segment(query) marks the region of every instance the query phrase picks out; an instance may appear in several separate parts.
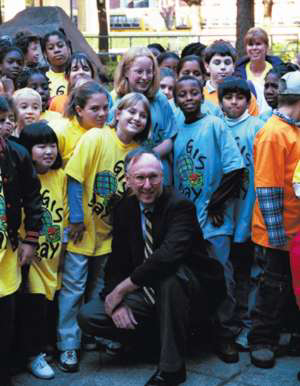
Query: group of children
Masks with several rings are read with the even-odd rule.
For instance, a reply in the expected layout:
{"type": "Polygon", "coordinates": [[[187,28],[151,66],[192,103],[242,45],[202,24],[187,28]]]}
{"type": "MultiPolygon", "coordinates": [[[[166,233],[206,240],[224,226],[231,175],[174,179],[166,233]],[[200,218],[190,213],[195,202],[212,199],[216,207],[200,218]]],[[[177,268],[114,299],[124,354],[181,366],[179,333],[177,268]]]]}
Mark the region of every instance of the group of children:
{"type": "MultiPolygon", "coordinates": [[[[0,151],[2,218],[0,268],[0,312],[9,309],[9,316],[0,322],[4,343],[1,347],[0,376],[9,384],[9,353],[13,348],[21,353],[21,361],[35,376],[45,379],[54,378],[54,371],[45,359],[44,349],[50,340],[48,331],[57,331],[58,366],[64,371],[73,372],[79,370],[79,351],[81,346],[94,349],[96,342],[93,336],[82,336],[76,318],[82,303],[98,295],[103,285],[103,270],[111,250],[111,216],[114,206],[126,193],[124,159],[128,152],[141,145],[153,148],[161,157],[164,167],[164,185],[172,185],[195,203],[198,219],[211,257],[219,260],[223,265],[228,293],[215,318],[215,351],[226,362],[236,362],[239,356],[236,344],[248,349],[248,332],[256,346],[264,342],[254,337],[260,316],[257,303],[263,296],[262,290],[253,279],[262,278],[269,266],[265,256],[270,244],[263,242],[270,236],[268,224],[263,238],[257,237],[254,241],[264,249],[264,265],[259,264],[252,239],[251,221],[255,200],[258,229],[266,218],[261,203],[256,197],[255,186],[283,188],[287,183],[282,172],[282,180],[263,182],[255,173],[261,166],[268,175],[268,164],[274,162],[258,150],[255,159],[253,149],[257,136],[268,142],[268,129],[262,129],[268,118],[273,119],[275,129],[281,120],[293,128],[300,119],[290,108],[277,111],[281,76],[296,69],[287,64],[271,69],[265,77],[265,97],[271,109],[260,116],[255,97],[248,82],[233,75],[236,56],[234,48],[228,42],[216,41],[199,56],[199,45],[190,46],[183,58],[172,52],[158,53],[162,49],[155,44],[147,48],[132,48],[124,54],[114,76],[114,89],[111,93],[96,80],[95,66],[85,53],[73,53],[64,32],[55,31],[43,37],[41,46],[50,67],[47,73],[36,65],[34,54],[29,55],[37,43],[34,39],[22,44],[28,51],[28,56],[14,43],[5,43],[0,53],[0,66],[3,94],[0,98],[0,151]],[[18,222],[11,233],[11,199],[6,183],[6,168],[15,168],[16,178],[8,181],[19,193],[18,222]],[[9,97],[6,78],[11,80],[16,91],[9,97]],[[58,306],[57,327],[53,316],[55,301],[58,306]],[[19,238],[19,263],[15,252],[19,238]],[[256,315],[254,326],[251,311],[256,315]],[[14,161],[21,156],[25,162],[14,161]],[[24,318],[24,313],[30,314],[31,318],[24,318]],[[16,231],[21,222],[18,236],[16,231]]],[[[299,70],[296,75],[296,97],[280,101],[291,107],[300,100],[299,70]]],[[[293,160],[287,160],[290,176],[300,156],[293,148],[293,160]]],[[[271,334],[280,329],[274,315],[271,334]]],[[[252,350],[253,364],[262,365],[252,350]]],[[[291,148],[298,135],[294,134],[289,137],[291,148]]],[[[294,227],[290,237],[300,228],[300,221],[294,227]]],[[[299,205],[295,195],[294,213],[299,205]]],[[[275,159],[276,149],[269,145],[275,159]]],[[[275,174],[283,167],[279,162],[275,174]]],[[[281,137],[282,148],[287,145],[281,137]]],[[[283,200],[279,189],[278,197],[283,200]]]]}

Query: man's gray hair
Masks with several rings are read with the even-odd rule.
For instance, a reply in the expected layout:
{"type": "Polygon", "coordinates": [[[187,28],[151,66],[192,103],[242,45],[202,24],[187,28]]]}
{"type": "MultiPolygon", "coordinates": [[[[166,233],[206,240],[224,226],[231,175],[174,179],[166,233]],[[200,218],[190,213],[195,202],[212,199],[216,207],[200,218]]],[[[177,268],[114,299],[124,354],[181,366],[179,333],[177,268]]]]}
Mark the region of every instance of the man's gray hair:
{"type": "Polygon", "coordinates": [[[160,163],[162,171],[163,171],[163,165],[159,154],[152,149],[152,148],[144,146],[141,146],[131,151],[126,155],[124,163],[125,171],[126,175],[127,173],[128,175],[129,169],[137,160],[141,158],[142,155],[146,154],[150,154],[154,156],[160,163]]]}

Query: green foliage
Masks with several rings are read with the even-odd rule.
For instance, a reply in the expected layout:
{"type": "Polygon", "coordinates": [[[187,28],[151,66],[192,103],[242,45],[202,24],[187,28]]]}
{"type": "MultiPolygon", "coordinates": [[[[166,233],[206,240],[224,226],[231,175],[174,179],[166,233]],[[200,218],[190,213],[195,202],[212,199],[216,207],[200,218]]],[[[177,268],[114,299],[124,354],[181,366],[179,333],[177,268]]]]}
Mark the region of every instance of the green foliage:
{"type": "Polygon", "coordinates": [[[293,61],[299,51],[299,44],[298,40],[293,40],[288,42],[282,43],[273,43],[272,46],[272,54],[279,56],[284,62],[293,61]]]}

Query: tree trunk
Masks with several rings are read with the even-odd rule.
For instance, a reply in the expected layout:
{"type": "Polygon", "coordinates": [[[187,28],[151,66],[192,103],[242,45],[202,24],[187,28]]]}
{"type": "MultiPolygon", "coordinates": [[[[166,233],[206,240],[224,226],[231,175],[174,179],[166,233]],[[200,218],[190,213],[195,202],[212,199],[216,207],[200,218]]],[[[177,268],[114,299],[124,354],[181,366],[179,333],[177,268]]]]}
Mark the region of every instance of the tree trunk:
{"type": "Polygon", "coordinates": [[[244,41],[244,37],[248,30],[250,28],[254,26],[254,0],[237,0],[237,11],[236,34],[236,47],[239,57],[243,56],[245,53],[244,41]]]}
{"type": "Polygon", "coordinates": [[[98,46],[99,52],[103,51],[108,52],[109,48],[108,41],[108,25],[107,20],[106,5],[105,0],[96,0],[97,4],[98,15],[99,29],[99,33],[98,46]]]}

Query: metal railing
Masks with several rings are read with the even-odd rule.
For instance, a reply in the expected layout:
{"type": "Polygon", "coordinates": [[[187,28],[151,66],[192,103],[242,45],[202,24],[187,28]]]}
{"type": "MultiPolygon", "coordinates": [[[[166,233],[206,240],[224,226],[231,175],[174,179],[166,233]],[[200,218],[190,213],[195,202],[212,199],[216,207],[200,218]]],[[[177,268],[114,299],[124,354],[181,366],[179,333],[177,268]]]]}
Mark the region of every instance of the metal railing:
{"type": "MultiPolygon", "coordinates": [[[[138,46],[146,46],[151,43],[160,43],[167,49],[180,53],[184,46],[190,43],[200,41],[204,44],[210,44],[215,40],[221,38],[230,42],[234,45],[236,38],[234,34],[226,34],[192,35],[188,32],[179,34],[169,33],[150,33],[148,32],[120,33],[113,32],[106,36],[90,35],[86,35],[84,36],[97,53],[99,39],[108,39],[109,52],[100,52],[99,55],[112,55],[121,54],[131,47],[138,46]]],[[[299,34],[293,33],[295,34],[270,34],[269,37],[271,50],[273,54],[283,56],[287,58],[295,56],[300,50],[299,34]]]]}

